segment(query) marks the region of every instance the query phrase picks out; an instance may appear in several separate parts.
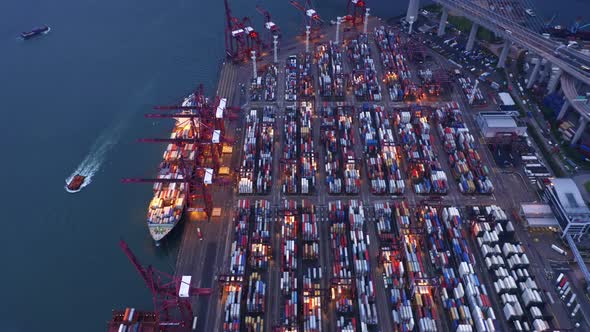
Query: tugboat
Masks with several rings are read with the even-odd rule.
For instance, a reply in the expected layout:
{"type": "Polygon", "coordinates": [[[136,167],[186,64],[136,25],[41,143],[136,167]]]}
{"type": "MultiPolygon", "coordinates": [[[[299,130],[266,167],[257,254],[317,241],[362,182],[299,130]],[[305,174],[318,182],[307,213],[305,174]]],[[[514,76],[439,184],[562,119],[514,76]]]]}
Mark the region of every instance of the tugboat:
{"type": "Polygon", "coordinates": [[[45,25],[41,27],[38,27],[30,31],[21,33],[21,38],[26,39],[24,40],[43,34],[47,34],[51,29],[47,26],[45,25]]]}
{"type": "Polygon", "coordinates": [[[84,182],[86,177],[78,174],[76,175],[75,175],[67,185],[67,189],[70,191],[74,192],[80,190],[81,187],[84,182]]]}

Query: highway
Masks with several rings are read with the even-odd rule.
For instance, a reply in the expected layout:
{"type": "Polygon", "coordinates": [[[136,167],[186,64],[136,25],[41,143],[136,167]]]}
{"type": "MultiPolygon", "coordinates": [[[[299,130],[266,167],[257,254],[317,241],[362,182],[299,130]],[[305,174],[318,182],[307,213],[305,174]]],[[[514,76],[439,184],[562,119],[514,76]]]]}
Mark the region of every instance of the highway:
{"type": "Polygon", "coordinates": [[[494,11],[479,6],[468,0],[434,0],[434,1],[467,17],[474,22],[491,30],[499,33],[505,38],[517,44],[521,45],[531,51],[541,56],[568,73],[572,76],[590,86],[590,72],[581,68],[582,65],[590,68],[590,56],[584,54],[580,52],[567,47],[560,47],[561,44],[553,40],[544,38],[541,34],[521,26],[508,18],[500,15],[494,11]]]}

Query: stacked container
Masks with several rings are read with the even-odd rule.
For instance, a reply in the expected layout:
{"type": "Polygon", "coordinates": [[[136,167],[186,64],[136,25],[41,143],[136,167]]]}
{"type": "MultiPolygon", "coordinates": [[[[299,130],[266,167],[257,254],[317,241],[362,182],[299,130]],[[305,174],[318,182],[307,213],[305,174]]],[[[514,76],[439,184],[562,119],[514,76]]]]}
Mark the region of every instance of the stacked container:
{"type": "Polygon", "coordinates": [[[442,169],[432,145],[432,139],[430,131],[429,117],[426,115],[425,110],[415,110],[411,111],[399,110],[394,114],[401,143],[405,152],[408,165],[407,172],[409,177],[413,184],[414,190],[417,194],[446,194],[448,189],[446,173],[442,169]]]}
{"type": "Polygon", "coordinates": [[[286,77],[285,82],[285,101],[296,101],[298,92],[297,82],[298,72],[297,60],[297,56],[292,55],[287,58],[285,70],[286,77]]]}
{"type": "MultiPolygon", "coordinates": [[[[333,263],[331,268],[332,286],[330,291],[331,301],[335,303],[336,316],[337,322],[341,320],[341,327],[349,326],[342,320],[354,313],[354,289],[353,280],[352,261],[349,249],[350,242],[348,230],[348,209],[342,201],[334,201],[328,203],[328,217],[330,224],[330,245],[332,253],[333,263]]],[[[347,320],[348,324],[351,321],[347,320]]]]}
{"type": "Polygon", "coordinates": [[[226,296],[224,307],[224,319],[223,332],[240,331],[242,297],[243,285],[246,269],[246,265],[248,242],[248,225],[250,221],[251,213],[250,204],[248,200],[239,200],[234,221],[234,226],[233,241],[231,245],[231,253],[229,271],[229,275],[232,275],[231,281],[224,284],[224,293],[226,296]]]}
{"type": "Polygon", "coordinates": [[[400,101],[404,99],[404,90],[401,85],[404,80],[411,77],[411,74],[408,68],[406,58],[402,52],[400,36],[393,28],[386,28],[382,26],[375,28],[374,33],[373,33],[375,41],[379,49],[382,66],[384,70],[384,80],[391,101],[400,101]]]}
{"type": "Polygon", "coordinates": [[[351,40],[347,48],[347,53],[353,69],[352,78],[353,91],[357,100],[366,101],[381,101],[381,91],[379,82],[377,78],[374,61],[370,53],[370,48],[368,42],[368,36],[365,34],[359,34],[358,39],[351,40]]]}
{"type": "Polygon", "coordinates": [[[458,108],[457,103],[452,102],[436,110],[436,116],[438,123],[438,130],[443,142],[444,147],[449,156],[449,161],[454,176],[458,183],[459,188],[462,193],[467,193],[492,194],[494,191],[494,187],[489,177],[489,170],[481,161],[479,154],[476,149],[474,137],[470,134],[469,130],[463,121],[461,112],[458,108]]]}
{"type": "Polygon", "coordinates": [[[330,41],[330,43],[318,45],[316,49],[316,59],[318,59],[318,69],[319,75],[318,77],[320,93],[324,99],[337,100],[342,100],[345,98],[346,90],[346,76],[344,72],[343,53],[339,45],[330,41]]]}
{"type": "Polygon", "coordinates": [[[313,77],[311,68],[312,62],[312,55],[309,53],[304,53],[299,56],[299,82],[298,80],[299,96],[300,100],[308,100],[313,99],[315,95],[314,90],[313,77]]]}
{"type": "Polygon", "coordinates": [[[299,153],[297,138],[298,134],[297,111],[295,107],[289,106],[285,109],[284,135],[283,154],[282,154],[284,181],[282,188],[283,193],[288,194],[297,194],[300,181],[297,164],[299,153]]]}
{"type": "Polygon", "coordinates": [[[301,194],[312,194],[314,191],[316,179],[316,169],[317,167],[315,159],[314,144],[312,136],[312,126],[311,124],[313,112],[311,102],[302,102],[299,109],[299,120],[300,128],[299,126],[300,140],[300,170],[299,172],[301,180],[301,185],[300,190],[301,194]]]}
{"type": "Polygon", "coordinates": [[[254,176],[256,164],[257,146],[257,139],[260,133],[260,128],[258,114],[258,110],[250,110],[250,112],[246,117],[246,126],[243,149],[242,160],[239,173],[240,177],[238,187],[238,193],[243,194],[254,194],[254,176]]]}

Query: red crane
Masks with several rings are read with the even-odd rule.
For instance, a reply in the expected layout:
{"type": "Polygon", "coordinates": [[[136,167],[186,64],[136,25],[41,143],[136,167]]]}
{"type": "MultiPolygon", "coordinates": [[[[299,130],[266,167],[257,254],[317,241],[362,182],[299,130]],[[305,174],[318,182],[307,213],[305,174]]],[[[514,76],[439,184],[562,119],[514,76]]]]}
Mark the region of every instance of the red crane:
{"type": "Polygon", "coordinates": [[[266,47],[271,48],[273,44],[273,36],[281,37],[281,33],[280,29],[278,25],[272,21],[270,12],[258,5],[256,5],[256,9],[259,13],[263,15],[265,20],[265,29],[268,33],[265,33],[267,42],[264,46],[266,47]]]}
{"type": "Polygon", "coordinates": [[[261,40],[258,32],[253,28],[249,17],[244,17],[242,20],[242,24],[244,25],[244,29],[246,34],[248,53],[251,51],[256,51],[258,57],[260,57],[263,44],[261,40]]]}
{"type": "Polygon", "coordinates": [[[236,62],[248,61],[249,51],[247,45],[245,27],[242,21],[232,16],[230,8],[227,0],[224,0],[224,3],[226,15],[225,42],[227,57],[236,62]]]}
{"type": "MultiPolygon", "coordinates": [[[[158,327],[157,331],[190,331],[192,327],[193,313],[190,298],[193,296],[210,296],[213,290],[209,288],[198,288],[191,285],[191,276],[176,277],[157,270],[150,266],[144,267],[139,261],[128,246],[125,241],[121,240],[120,247],[139,273],[148,288],[152,292],[156,326],[158,327]]],[[[130,325],[131,321],[123,324],[130,325]]]]}
{"type": "Polygon", "coordinates": [[[366,2],[362,0],[347,0],[347,14],[345,17],[345,21],[352,23],[353,26],[356,26],[357,23],[364,23],[364,17],[366,10],[366,2]]]}
{"type": "Polygon", "coordinates": [[[318,31],[323,21],[320,16],[317,12],[313,7],[311,0],[306,0],[304,5],[294,0],[289,0],[292,5],[303,13],[303,31],[305,31],[305,26],[310,26],[313,33],[314,32],[320,32],[318,31]]]}
{"type": "Polygon", "coordinates": [[[172,175],[173,179],[146,178],[130,179],[123,179],[123,183],[183,183],[188,211],[204,211],[209,219],[212,215],[213,204],[209,186],[213,184],[228,184],[232,180],[217,179],[216,176],[219,172],[223,144],[226,140],[224,134],[224,114],[226,110],[225,99],[216,98],[213,102],[203,94],[203,88],[201,84],[196,92],[191,95],[181,106],[165,107],[156,107],[160,109],[174,109],[181,108],[185,110],[177,114],[146,114],[146,117],[162,119],[168,118],[187,119],[177,121],[172,138],[154,139],[143,139],[142,142],[159,143],[172,143],[173,147],[165,152],[165,160],[160,164],[161,174],[172,175]],[[198,198],[202,198],[204,202],[204,208],[197,208],[194,201],[198,198]]]}

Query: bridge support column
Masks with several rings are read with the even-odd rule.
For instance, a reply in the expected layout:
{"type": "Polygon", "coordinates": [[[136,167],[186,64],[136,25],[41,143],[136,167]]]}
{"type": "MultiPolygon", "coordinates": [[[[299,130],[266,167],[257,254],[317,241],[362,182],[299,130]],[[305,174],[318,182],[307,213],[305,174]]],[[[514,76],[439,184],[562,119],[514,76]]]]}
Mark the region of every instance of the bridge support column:
{"type": "Polygon", "coordinates": [[[532,71],[527,84],[526,88],[529,89],[532,87],[536,80],[540,69],[542,60],[539,58],[532,71]]]}
{"type": "Polygon", "coordinates": [[[506,60],[510,51],[511,45],[512,47],[512,43],[510,40],[506,39],[500,55],[499,58],[499,60],[497,66],[499,68],[504,68],[506,60]]]}
{"type": "Polygon", "coordinates": [[[472,25],[465,49],[467,50],[465,51],[471,51],[473,48],[477,33],[479,26],[478,24],[474,23],[472,23],[472,25]]]}
{"type": "Polygon", "coordinates": [[[581,114],[580,119],[580,121],[579,126],[571,142],[571,145],[576,145],[579,140],[584,132],[588,123],[588,120],[584,117],[581,114]]]}
{"type": "Polygon", "coordinates": [[[568,100],[565,100],[563,105],[557,117],[557,121],[561,121],[565,116],[566,115],[569,108],[571,106],[568,100]]]}
{"type": "Polygon", "coordinates": [[[412,20],[410,17],[414,17],[413,18],[414,23],[418,18],[418,12],[420,4],[420,0],[409,0],[408,8],[407,10],[406,21],[409,22],[412,20]]]}
{"type": "Polygon", "coordinates": [[[446,22],[448,18],[448,9],[445,7],[443,7],[438,29],[437,36],[442,37],[445,33],[446,26],[446,22]]]}
{"type": "Polygon", "coordinates": [[[557,88],[557,86],[559,82],[562,70],[559,67],[553,66],[551,70],[551,75],[549,79],[549,81],[547,85],[547,90],[548,94],[551,94],[555,92],[557,88]]]}

